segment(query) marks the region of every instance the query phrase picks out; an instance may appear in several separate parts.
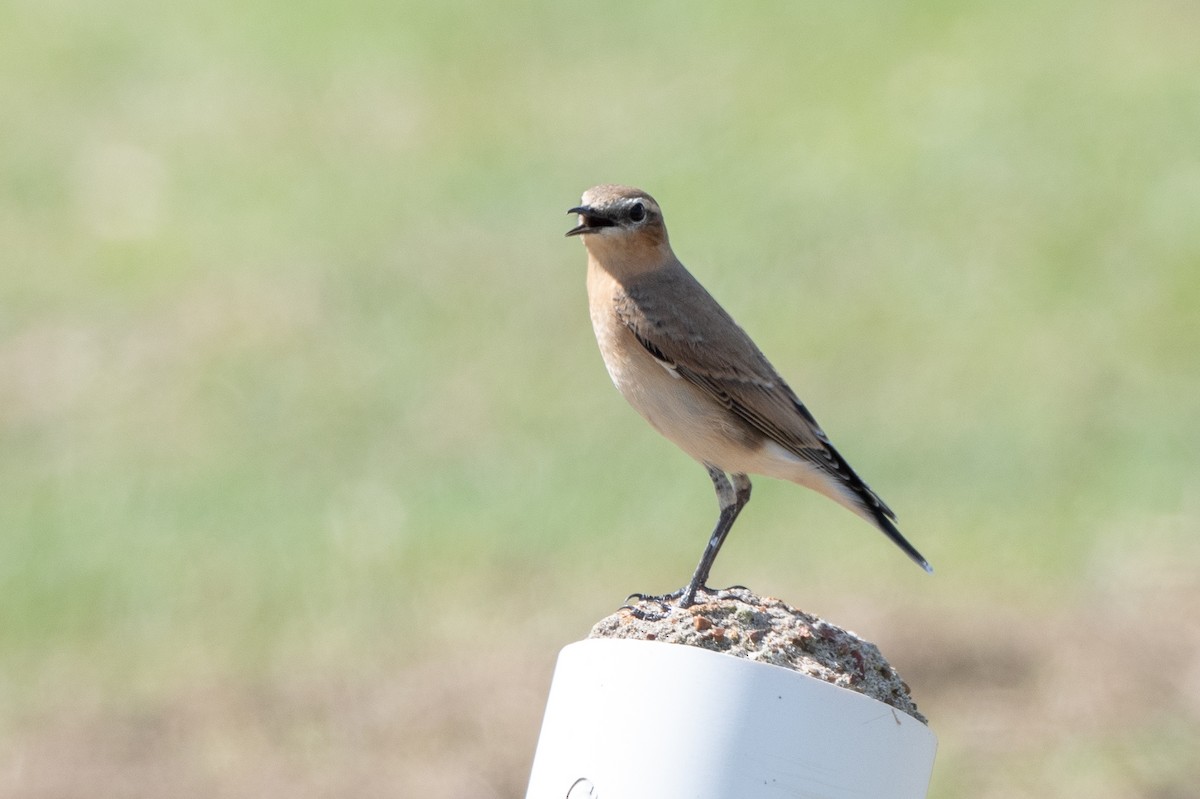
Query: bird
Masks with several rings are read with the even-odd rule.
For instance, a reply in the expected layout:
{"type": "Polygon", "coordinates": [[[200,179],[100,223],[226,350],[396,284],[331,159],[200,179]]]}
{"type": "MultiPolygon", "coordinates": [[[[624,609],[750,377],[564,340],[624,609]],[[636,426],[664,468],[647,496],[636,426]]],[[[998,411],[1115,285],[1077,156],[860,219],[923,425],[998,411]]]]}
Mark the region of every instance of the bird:
{"type": "Polygon", "coordinates": [[[629,186],[603,184],[589,188],[567,213],[578,215],[578,224],[564,235],[582,238],[587,254],[587,289],[591,322],[610,379],[627,401],[653,428],[705,467],[716,491],[720,513],[693,576],[684,588],[660,598],[687,609],[704,589],[720,549],[751,494],[750,473],[791,481],[828,497],[874,525],[925,571],[932,573],[931,565],[897,529],[894,513],[848,464],[806,407],[746,333],[676,257],[671,246],[661,207],[646,191],[629,186]]]}

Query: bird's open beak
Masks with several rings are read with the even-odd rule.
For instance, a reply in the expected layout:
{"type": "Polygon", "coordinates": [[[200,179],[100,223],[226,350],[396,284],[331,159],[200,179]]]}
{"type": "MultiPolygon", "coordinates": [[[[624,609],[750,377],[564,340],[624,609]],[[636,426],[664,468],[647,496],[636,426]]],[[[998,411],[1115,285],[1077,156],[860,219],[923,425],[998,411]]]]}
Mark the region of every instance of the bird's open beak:
{"type": "Polygon", "coordinates": [[[598,213],[592,208],[588,206],[578,206],[568,210],[567,214],[580,214],[580,224],[566,232],[565,236],[581,235],[595,232],[605,227],[610,227],[615,225],[614,221],[598,213]]]}

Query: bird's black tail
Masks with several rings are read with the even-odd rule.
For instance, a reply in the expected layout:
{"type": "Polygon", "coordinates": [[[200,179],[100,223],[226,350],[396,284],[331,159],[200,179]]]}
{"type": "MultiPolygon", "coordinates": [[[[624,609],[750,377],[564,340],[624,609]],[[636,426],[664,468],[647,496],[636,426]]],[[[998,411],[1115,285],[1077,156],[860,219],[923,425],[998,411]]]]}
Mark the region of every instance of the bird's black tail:
{"type": "Polygon", "coordinates": [[[885,513],[886,506],[881,507],[869,507],[868,510],[877,527],[911,559],[928,573],[933,574],[933,568],[914,546],[906,539],[896,526],[889,513],[885,513]]]}

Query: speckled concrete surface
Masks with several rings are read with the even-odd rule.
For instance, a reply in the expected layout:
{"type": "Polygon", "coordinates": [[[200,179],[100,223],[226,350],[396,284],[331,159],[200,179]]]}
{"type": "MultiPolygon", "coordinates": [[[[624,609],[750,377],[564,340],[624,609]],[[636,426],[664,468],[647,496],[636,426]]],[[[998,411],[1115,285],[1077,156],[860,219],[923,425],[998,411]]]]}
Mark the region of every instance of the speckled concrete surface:
{"type": "Polygon", "coordinates": [[[793,608],[774,598],[759,596],[741,587],[702,592],[687,610],[654,598],[636,600],[595,624],[588,638],[621,638],[651,640],[695,646],[790,669],[871,697],[927,723],[911,696],[908,687],[875,645],[848,631],[793,608]]]}

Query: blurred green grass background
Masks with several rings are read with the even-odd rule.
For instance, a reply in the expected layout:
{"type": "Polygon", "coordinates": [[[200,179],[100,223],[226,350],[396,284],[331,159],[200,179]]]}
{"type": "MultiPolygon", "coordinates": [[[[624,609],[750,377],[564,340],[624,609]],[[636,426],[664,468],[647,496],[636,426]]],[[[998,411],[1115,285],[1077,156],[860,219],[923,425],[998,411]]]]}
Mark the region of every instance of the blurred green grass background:
{"type": "Polygon", "coordinates": [[[521,796],[554,653],[632,592],[673,590],[690,574],[716,512],[704,471],[650,432],[609,386],[587,322],[583,253],[563,212],[594,182],[632,182],[661,201],[678,255],[753,335],[939,571],[928,579],[861,521],[817,496],[764,479],[717,566],[713,583],[744,583],[857,630],[890,654],[942,738],[931,796],[1193,796],[1200,731],[1197,530],[1200,526],[1200,150],[1200,10],[1190,3],[830,4],[655,4],[153,3],[15,2],[0,5],[0,748],[0,790],[10,795],[521,796]]]}

